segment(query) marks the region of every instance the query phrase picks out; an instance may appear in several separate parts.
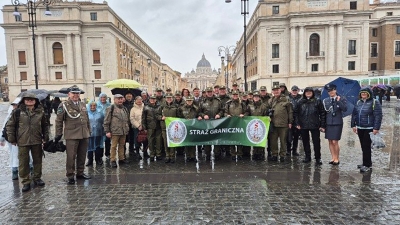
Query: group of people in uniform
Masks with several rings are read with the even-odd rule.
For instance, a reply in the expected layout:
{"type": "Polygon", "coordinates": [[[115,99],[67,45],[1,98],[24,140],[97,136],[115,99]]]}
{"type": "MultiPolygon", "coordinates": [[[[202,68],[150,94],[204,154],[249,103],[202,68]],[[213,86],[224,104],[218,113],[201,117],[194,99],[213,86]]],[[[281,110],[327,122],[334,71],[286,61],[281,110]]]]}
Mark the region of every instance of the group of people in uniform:
{"type": "MultiPolygon", "coordinates": [[[[80,99],[81,90],[76,86],[69,87],[68,100],[58,105],[55,123],[55,135],[54,142],[59,142],[63,136],[66,143],[66,175],[68,184],[74,184],[77,179],[92,179],[84,171],[85,166],[92,166],[95,161],[98,166],[103,165],[103,158],[105,154],[113,169],[128,161],[126,156],[128,152],[130,159],[148,157],[156,162],[164,159],[164,163],[175,163],[176,153],[184,152],[187,162],[195,161],[196,146],[189,146],[181,148],[169,148],[167,144],[165,118],[172,117],[200,120],[215,120],[226,117],[267,116],[271,118],[268,136],[268,145],[264,147],[253,147],[253,160],[267,160],[273,162],[282,162],[293,156],[299,156],[298,145],[300,136],[304,149],[304,163],[310,163],[312,159],[310,140],[311,135],[316,165],[322,165],[320,132],[323,132],[328,140],[332,159],[328,164],[339,165],[339,143],[343,127],[342,113],[347,110],[345,98],[337,95],[335,85],[329,84],[324,87],[330,96],[325,99],[317,99],[314,88],[305,87],[303,94],[299,94],[299,87],[294,84],[289,91],[285,84],[273,85],[270,94],[264,85],[258,90],[247,92],[240,92],[235,82],[230,91],[224,86],[209,87],[202,91],[198,88],[193,88],[192,93],[187,89],[173,93],[169,87],[165,93],[159,88],[151,95],[144,91],[139,95],[135,96],[129,91],[123,94],[115,94],[113,103],[108,102],[105,93],[100,94],[97,102],[83,103],[80,99]],[[147,140],[138,142],[138,135],[147,135],[147,140]],[[143,154],[138,153],[142,148],[143,154]]],[[[38,99],[32,95],[22,96],[19,108],[21,113],[17,120],[15,109],[6,125],[10,143],[19,146],[20,170],[19,174],[23,184],[23,191],[29,191],[32,180],[39,187],[45,183],[41,180],[42,144],[49,140],[49,124],[38,99]],[[32,153],[34,173],[29,176],[29,152],[32,153]]],[[[368,132],[378,133],[381,125],[382,111],[380,104],[372,98],[372,91],[362,89],[352,117],[352,127],[354,132],[358,134],[361,143],[365,142],[368,132]]],[[[206,160],[210,160],[213,152],[216,161],[222,159],[223,151],[234,160],[240,160],[244,157],[250,157],[250,146],[215,146],[205,145],[196,147],[205,150],[206,160]]],[[[371,147],[362,143],[363,163],[359,167],[361,172],[368,172],[372,166],[371,157],[371,147]]]]}

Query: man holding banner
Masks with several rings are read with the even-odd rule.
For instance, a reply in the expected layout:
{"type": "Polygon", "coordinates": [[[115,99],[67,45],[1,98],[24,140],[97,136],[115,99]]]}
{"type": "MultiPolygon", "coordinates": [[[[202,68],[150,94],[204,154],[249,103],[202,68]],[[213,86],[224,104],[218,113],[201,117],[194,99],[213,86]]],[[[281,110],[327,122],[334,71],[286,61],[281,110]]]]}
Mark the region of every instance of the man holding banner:
{"type": "MultiPolygon", "coordinates": [[[[267,105],[262,102],[260,97],[260,93],[257,91],[253,93],[253,103],[248,105],[249,109],[249,116],[266,116],[267,110],[267,105]]],[[[265,158],[265,148],[263,147],[254,147],[253,150],[253,159],[258,160],[264,160],[265,158]]]]}
{"type": "MultiPolygon", "coordinates": [[[[232,117],[236,116],[241,118],[245,116],[248,116],[248,109],[245,103],[240,101],[239,96],[239,91],[236,90],[232,92],[232,100],[228,101],[225,106],[225,114],[224,112],[225,117],[232,117]]],[[[230,153],[233,161],[234,160],[241,160],[243,155],[243,146],[241,145],[232,145],[230,147],[230,153]],[[235,150],[235,146],[236,146],[236,152],[235,150]]]]}
{"type": "Polygon", "coordinates": [[[161,129],[160,124],[155,116],[159,106],[156,103],[157,99],[156,101],[157,96],[153,93],[150,97],[149,103],[148,105],[144,107],[142,115],[142,124],[143,130],[147,131],[148,145],[150,152],[150,157],[155,160],[154,161],[163,159],[162,158],[161,153],[161,129]]]}
{"type": "MultiPolygon", "coordinates": [[[[194,104],[194,100],[193,96],[189,95],[186,99],[186,103],[185,105],[180,107],[178,111],[179,118],[189,119],[193,119],[202,120],[202,118],[199,114],[199,110],[200,108],[194,104]]],[[[185,149],[186,157],[187,162],[188,162],[192,161],[197,162],[195,155],[196,146],[192,146],[186,146],[185,149]]]]}
{"type": "Polygon", "coordinates": [[[278,152],[280,157],[280,161],[283,162],[285,159],[287,147],[286,139],[287,141],[288,129],[292,128],[293,118],[293,110],[292,105],[286,95],[282,93],[279,85],[273,85],[272,91],[273,97],[269,100],[267,105],[268,113],[271,118],[271,131],[269,136],[271,144],[271,158],[269,158],[269,161],[278,161],[278,152]],[[278,145],[278,138],[280,141],[280,150],[279,152],[278,145]]]}
{"type": "Polygon", "coordinates": [[[157,111],[156,116],[159,121],[160,121],[160,125],[162,130],[162,137],[164,145],[163,145],[165,150],[166,156],[165,163],[174,163],[175,161],[175,148],[169,148],[167,145],[166,131],[165,120],[166,117],[178,117],[178,107],[173,102],[173,97],[172,93],[167,93],[165,96],[165,103],[162,105],[160,105],[157,111]]]}
{"type": "MultiPolygon", "coordinates": [[[[206,120],[219,119],[223,116],[224,112],[221,102],[218,98],[214,96],[213,89],[212,87],[208,87],[207,89],[206,87],[206,97],[203,102],[202,105],[202,112],[199,114],[206,120]]],[[[204,147],[207,157],[208,160],[212,159],[211,158],[211,145],[205,145],[204,147]]],[[[219,159],[220,157],[220,147],[218,146],[214,146],[214,153],[215,159],[219,159]]]]}

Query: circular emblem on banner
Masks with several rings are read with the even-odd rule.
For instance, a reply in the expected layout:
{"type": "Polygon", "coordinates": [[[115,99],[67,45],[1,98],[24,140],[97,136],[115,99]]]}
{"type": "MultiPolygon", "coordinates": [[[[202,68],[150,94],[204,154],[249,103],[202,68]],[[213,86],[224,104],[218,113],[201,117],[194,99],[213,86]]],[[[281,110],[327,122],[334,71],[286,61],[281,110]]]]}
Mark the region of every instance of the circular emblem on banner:
{"type": "Polygon", "coordinates": [[[246,128],[246,134],[249,141],[254,144],[258,144],[262,142],[265,138],[267,136],[266,133],[266,126],[265,124],[262,120],[258,119],[252,119],[248,124],[246,128]]]}
{"type": "Polygon", "coordinates": [[[168,131],[168,140],[173,143],[176,144],[180,144],[185,140],[187,133],[187,129],[185,125],[182,121],[174,121],[170,123],[167,129],[168,131]]]}

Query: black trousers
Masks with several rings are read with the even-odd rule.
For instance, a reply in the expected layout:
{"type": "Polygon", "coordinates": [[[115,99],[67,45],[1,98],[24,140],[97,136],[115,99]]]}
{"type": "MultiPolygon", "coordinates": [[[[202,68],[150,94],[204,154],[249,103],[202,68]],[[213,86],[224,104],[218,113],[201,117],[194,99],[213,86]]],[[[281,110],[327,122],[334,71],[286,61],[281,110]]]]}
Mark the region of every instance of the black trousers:
{"type": "Polygon", "coordinates": [[[89,161],[93,162],[93,156],[95,157],[95,161],[97,162],[102,161],[103,153],[104,149],[102,148],[98,148],[94,151],[88,151],[87,153],[87,157],[89,161]]]}
{"type": "Polygon", "coordinates": [[[110,156],[111,140],[110,138],[106,137],[105,140],[105,146],[104,144],[105,150],[105,156],[109,156],[108,157],[110,156]]]}
{"type": "Polygon", "coordinates": [[[300,132],[305,153],[305,157],[311,159],[311,152],[310,141],[310,137],[309,133],[311,133],[312,141],[313,142],[315,159],[321,159],[321,146],[320,133],[319,129],[301,129],[300,132]]]}
{"type": "Polygon", "coordinates": [[[297,152],[299,136],[300,134],[299,128],[298,130],[295,126],[291,126],[293,127],[288,131],[287,144],[287,152],[292,152],[290,151],[297,152]]]}
{"type": "Polygon", "coordinates": [[[363,165],[367,167],[371,167],[372,166],[371,145],[371,140],[369,134],[369,133],[373,131],[372,129],[358,129],[357,131],[358,135],[361,145],[362,151],[363,165]]]}

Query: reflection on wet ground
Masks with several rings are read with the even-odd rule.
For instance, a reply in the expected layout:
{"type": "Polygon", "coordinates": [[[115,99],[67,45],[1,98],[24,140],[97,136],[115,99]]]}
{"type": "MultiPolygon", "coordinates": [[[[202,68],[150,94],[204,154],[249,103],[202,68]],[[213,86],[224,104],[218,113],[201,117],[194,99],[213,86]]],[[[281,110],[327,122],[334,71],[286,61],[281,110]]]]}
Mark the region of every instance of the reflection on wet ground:
{"type": "MultiPolygon", "coordinates": [[[[384,118],[382,130],[387,145],[385,149],[373,151],[373,171],[362,175],[355,166],[361,162],[361,152],[358,138],[349,127],[349,118],[347,118],[341,142],[341,162],[339,166],[329,166],[330,155],[326,140],[322,137],[322,157],[324,164],[320,166],[301,163],[302,157],[292,157],[281,163],[274,163],[263,161],[254,161],[249,158],[239,161],[232,161],[229,156],[217,161],[207,161],[201,151],[198,155],[199,163],[185,162],[184,156],[177,156],[175,164],[166,164],[162,161],[139,160],[130,158],[131,162],[116,169],[112,168],[106,160],[104,165],[87,168],[86,172],[93,176],[91,180],[80,180],[74,185],[67,185],[65,178],[65,153],[46,154],[44,161],[43,178],[47,184],[44,188],[34,187],[32,191],[24,194],[20,192],[21,184],[11,181],[11,173],[8,167],[8,152],[3,150],[0,159],[0,217],[5,224],[116,224],[293,224],[400,224],[400,210],[399,149],[398,130],[399,118],[395,111],[396,101],[392,102],[384,105],[384,118]]],[[[301,146],[299,151],[303,154],[301,146]]]]}

